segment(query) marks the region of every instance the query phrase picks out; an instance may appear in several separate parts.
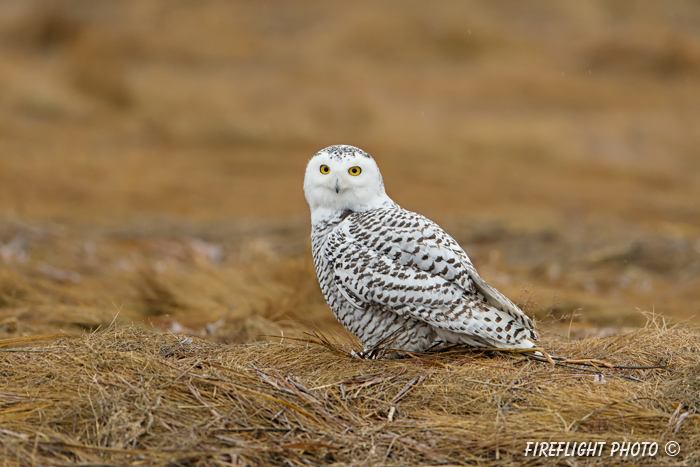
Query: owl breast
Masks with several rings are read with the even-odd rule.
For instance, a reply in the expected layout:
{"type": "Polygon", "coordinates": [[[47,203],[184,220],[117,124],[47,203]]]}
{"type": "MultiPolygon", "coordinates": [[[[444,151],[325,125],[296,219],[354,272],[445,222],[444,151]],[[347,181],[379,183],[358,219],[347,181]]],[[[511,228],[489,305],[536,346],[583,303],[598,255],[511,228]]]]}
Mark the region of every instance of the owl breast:
{"type": "MultiPolygon", "coordinates": [[[[322,293],[328,305],[340,323],[360,340],[366,350],[382,345],[409,351],[422,351],[433,345],[437,335],[431,327],[420,321],[409,317],[403,317],[389,310],[366,305],[360,307],[346,298],[338,287],[333,265],[324,253],[329,248],[343,248],[342,244],[328,245],[329,240],[336,236],[331,235],[340,227],[341,221],[353,222],[352,216],[358,216],[354,213],[349,216],[346,214],[330,221],[312,226],[312,253],[316,272],[322,293]]],[[[358,271],[358,274],[365,274],[371,279],[371,271],[358,271]]]]}

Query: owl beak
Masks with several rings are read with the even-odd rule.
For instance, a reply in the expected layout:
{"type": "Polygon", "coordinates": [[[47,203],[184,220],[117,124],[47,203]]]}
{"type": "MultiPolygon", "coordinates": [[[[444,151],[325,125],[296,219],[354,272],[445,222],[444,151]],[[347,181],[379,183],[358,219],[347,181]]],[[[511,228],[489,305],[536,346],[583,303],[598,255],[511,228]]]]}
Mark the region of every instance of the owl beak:
{"type": "Polygon", "coordinates": [[[339,193],[340,190],[340,186],[339,181],[340,180],[336,179],[335,188],[336,193],[339,193]]]}

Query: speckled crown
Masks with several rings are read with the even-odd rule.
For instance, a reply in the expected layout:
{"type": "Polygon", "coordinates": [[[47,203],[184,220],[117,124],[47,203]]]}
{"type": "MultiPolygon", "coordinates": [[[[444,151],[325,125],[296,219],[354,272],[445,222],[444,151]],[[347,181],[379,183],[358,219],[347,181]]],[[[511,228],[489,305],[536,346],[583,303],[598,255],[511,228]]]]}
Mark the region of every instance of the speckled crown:
{"type": "Polygon", "coordinates": [[[355,156],[360,156],[372,159],[370,155],[364,151],[356,147],[348,145],[334,145],[326,148],[318,152],[316,155],[325,154],[329,155],[331,159],[340,161],[344,160],[349,159],[355,156]]]}

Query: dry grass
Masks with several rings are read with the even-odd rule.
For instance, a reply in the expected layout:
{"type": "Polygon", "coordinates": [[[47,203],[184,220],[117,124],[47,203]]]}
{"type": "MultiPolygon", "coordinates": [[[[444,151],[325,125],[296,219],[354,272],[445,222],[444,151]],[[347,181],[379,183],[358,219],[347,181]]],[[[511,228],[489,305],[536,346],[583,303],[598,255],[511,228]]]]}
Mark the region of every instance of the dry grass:
{"type": "MultiPolygon", "coordinates": [[[[650,326],[630,334],[601,339],[546,342],[554,353],[601,358],[621,366],[664,366],[656,369],[593,369],[586,367],[561,368],[508,355],[456,352],[398,360],[360,361],[345,356],[339,343],[332,348],[294,341],[225,345],[128,326],[42,343],[1,342],[3,387],[0,393],[0,437],[5,465],[346,465],[434,465],[438,464],[523,465],[552,465],[565,459],[523,457],[527,441],[659,442],[660,453],[639,463],[650,465],[695,465],[700,459],[700,425],[698,392],[700,335],[691,331],[650,326]],[[662,453],[667,440],[680,442],[681,454],[674,458],[662,453]],[[623,374],[637,377],[639,382],[619,377],[623,374]]],[[[623,458],[580,458],[577,465],[609,465],[623,463],[623,458]]]]}
{"type": "MultiPolygon", "coordinates": [[[[694,1],[611,3],[599,0],[573,6],[448,1],[429,7],[419,3],[362,1],[331,7],[317,0],[297,4],[206,1],[174,4],[163,0],[85,1],[0,2],[0,243],[5,247],[17,237],[17,223],[67,239],[44,262],[60,270],[84,269],[63,244],[95,244],[100,261],[90,271],[108,270],[122,259],[155,256],[145,240],[186,243],[193,237],[242,249],[247,243],[228,237],[246,231],[249,239],[285,227],[281,242],[296,259],[307,256],[308,212],[301,189],[302,170],[310,155],[326,145],[342,142],[364,147],[379,160],[390,195],[400,204],[434,219],[462,242],[486,278],[516,298],[525,286],[535,294],[540,319],[553,308],[557,317],[582,308],[582,319],[608,327],[640,325],[636,307],[689,319],[698,311],[687,305],[700,299],[699,135],[694,124],[700,117],[699,7],[694,1]],[[132,248],[110,249],[113,237],[132,242],[132,248]]],[[[97,288],[75,298],[61,285],[61,304],[102,302],[90,327],[110,320],[114,306],[127,301],[122,313],[139,320],[124,282],[140,281],[136,274],[108,274],[95,281],[83,270],[81,278],[97,288]],[[100,290],[120,292],[107,298],[100,290]]],[[[3,275],[12,277],[20,268],[3,256],[3,275]]],[[[189,309],[166,301],[148,313],[189,309]]],[[[9,282],[33,282],[42,271],[9,282]]],[[[26,234],[30,246],[45,239],[26,234]]],[[[199,292],[185,289],[186,299],[199,292]]]]}
{"type": "Polygon", "coordinates": [[[257,228],[252,236],[231,231],[225,233],[226,241],[204,240],[184,233],[173,238],[160,232],[92,233],[86,238],[73,232],[15,225],[4,248],[5,264],[0,267],[0,338],[62,331],[75,333],[107,327],[114,321],[118,324],[144,322],[159,329],[205,337],[222,342],[245,342],[260,334],[305,329],[313,325],[327,330],[340,328],[321,296],[309,254],[285,253],[285,247],[305,250],[305,246],[295,246],[262,228],[257,228]]]}

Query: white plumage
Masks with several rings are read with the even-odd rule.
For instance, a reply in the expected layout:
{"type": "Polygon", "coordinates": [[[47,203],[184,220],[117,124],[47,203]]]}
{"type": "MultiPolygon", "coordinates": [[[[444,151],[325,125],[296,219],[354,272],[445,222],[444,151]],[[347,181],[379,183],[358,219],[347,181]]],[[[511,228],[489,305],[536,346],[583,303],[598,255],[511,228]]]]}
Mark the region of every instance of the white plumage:
{"type": "Polygon", "coordinates": [[[378,166],[370,155],[353,146],[330,146],[317,153],[308,164],[304,184],[305,195],[311,209],[313,258],[321,289],[330,308],[341,323],[361,340],[368,355],[378,346],[407,351],[423,351],[441,342],[466,344],[477,347],[532,348],[538,337],[531,320],[511,301],[484,281],[477,273],[467,255],[457,243],[435,223],[420,215],[403,209],[387,196],[378,166]]]}

